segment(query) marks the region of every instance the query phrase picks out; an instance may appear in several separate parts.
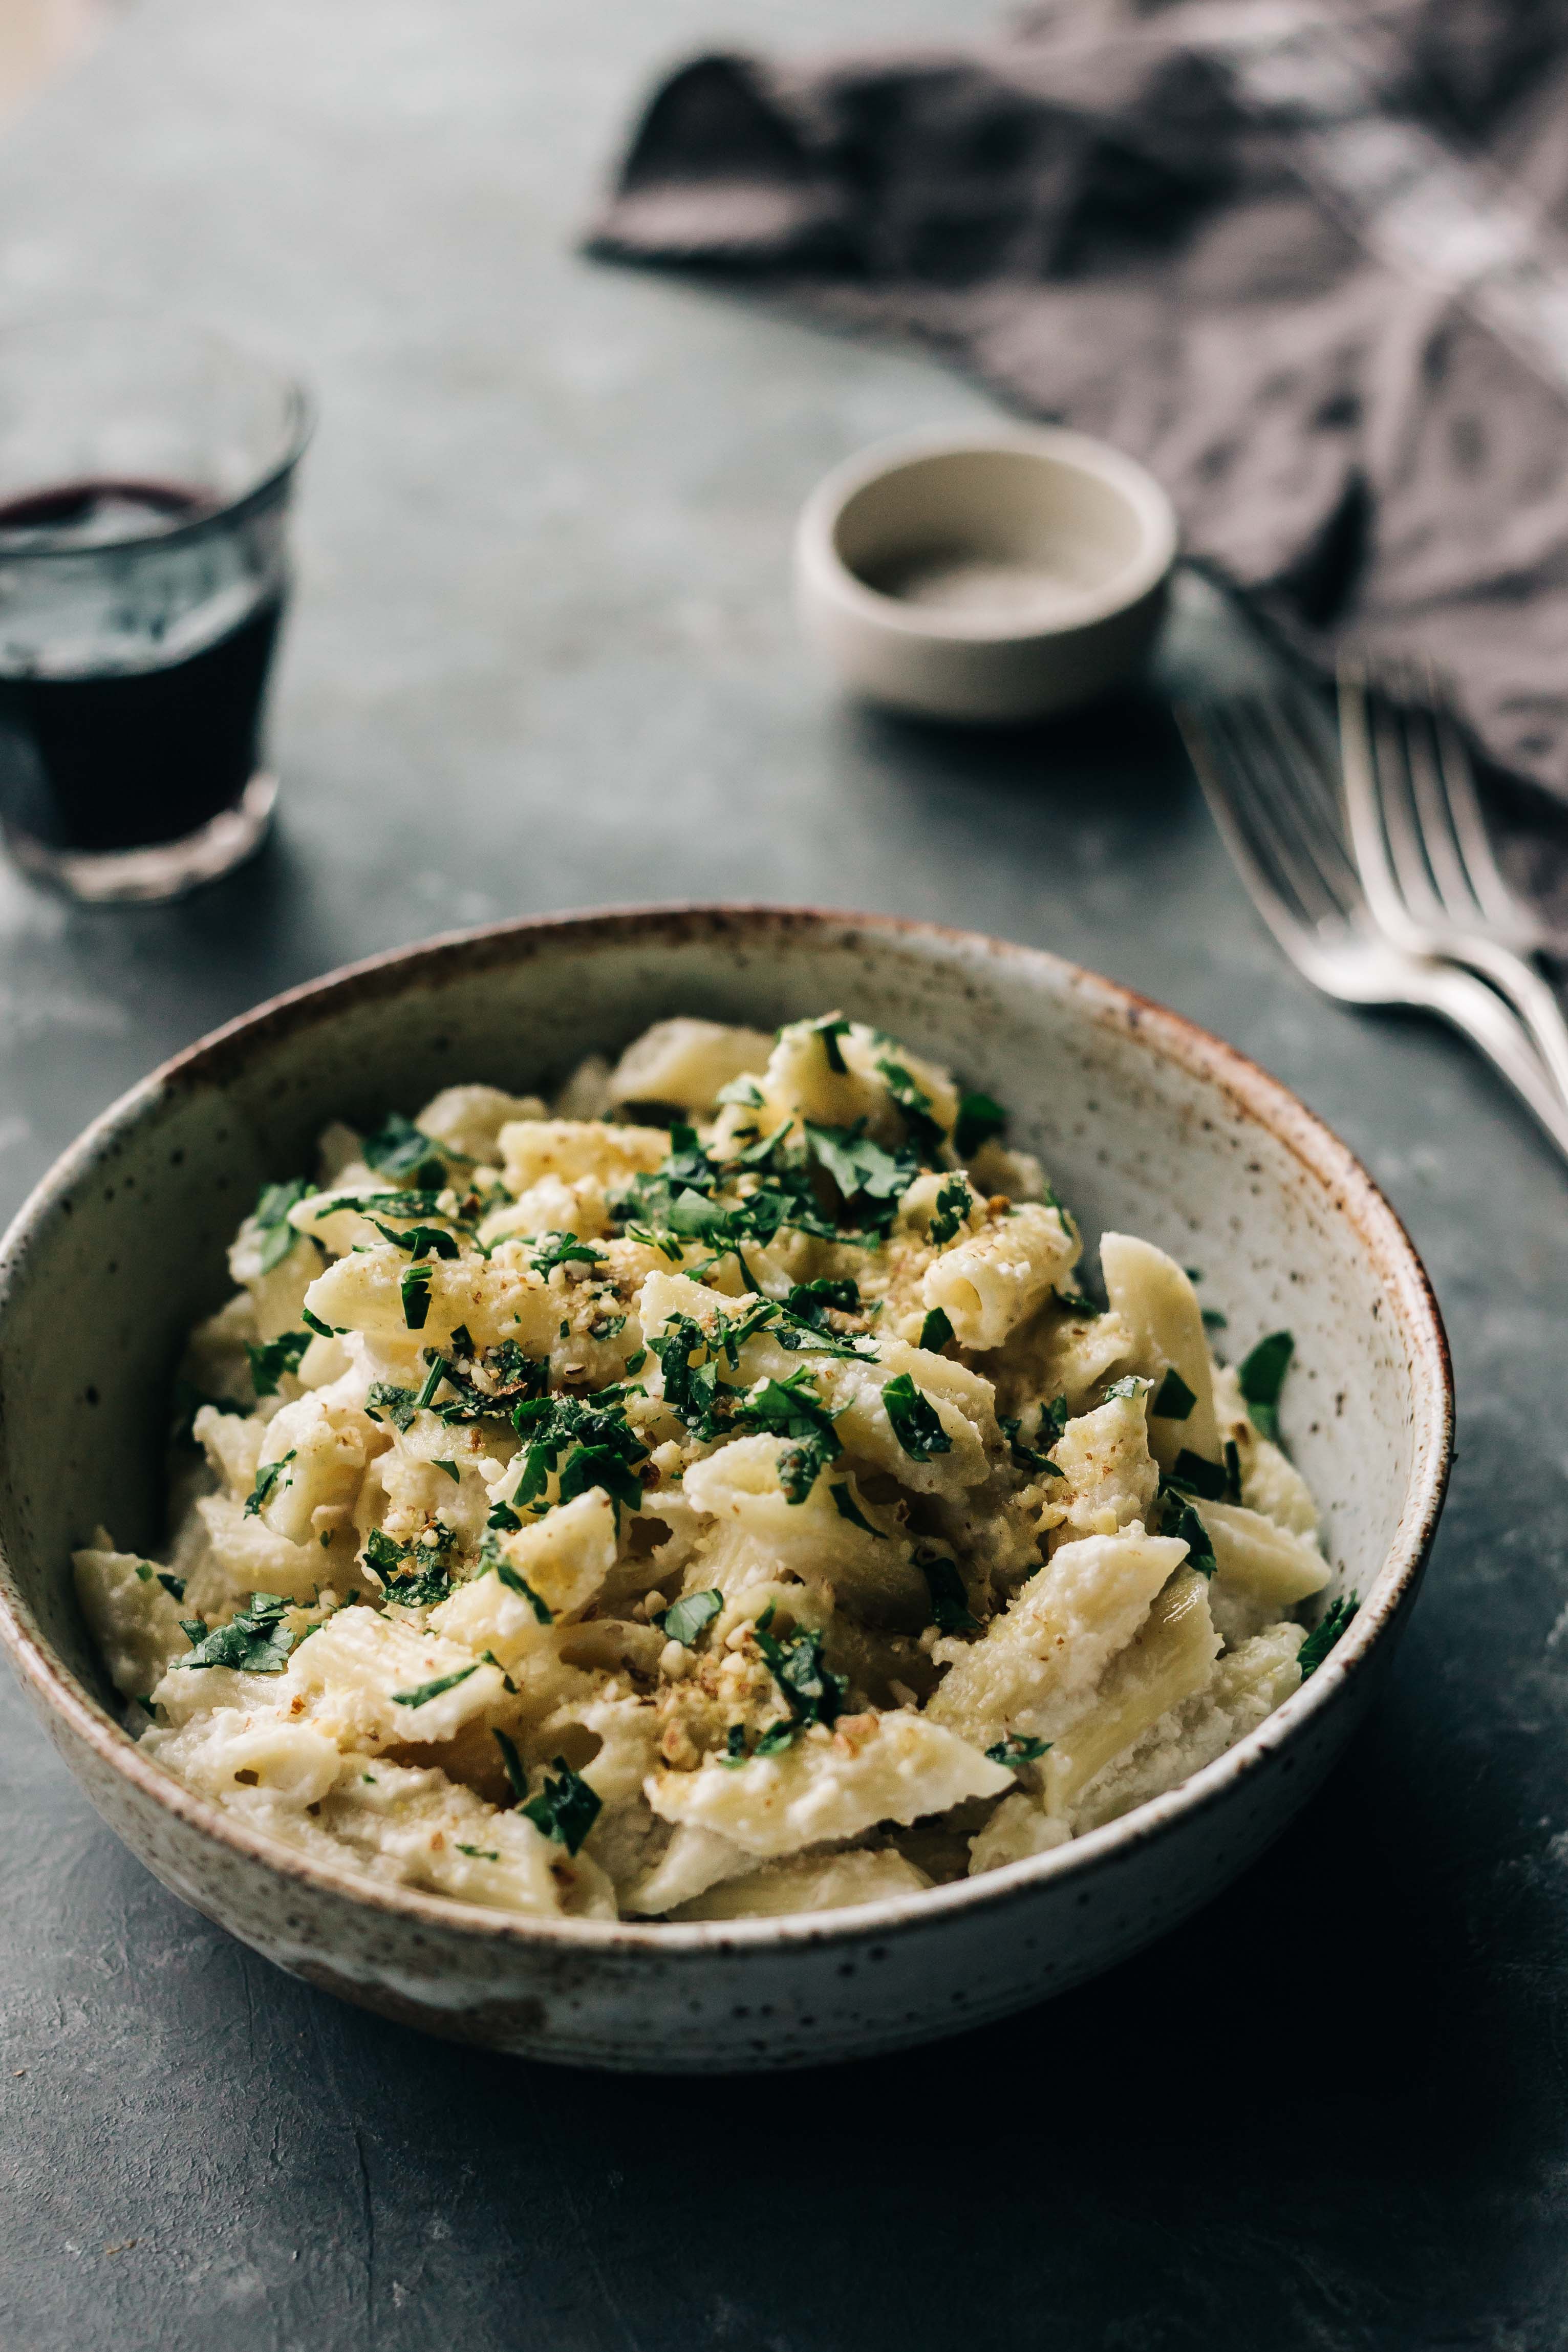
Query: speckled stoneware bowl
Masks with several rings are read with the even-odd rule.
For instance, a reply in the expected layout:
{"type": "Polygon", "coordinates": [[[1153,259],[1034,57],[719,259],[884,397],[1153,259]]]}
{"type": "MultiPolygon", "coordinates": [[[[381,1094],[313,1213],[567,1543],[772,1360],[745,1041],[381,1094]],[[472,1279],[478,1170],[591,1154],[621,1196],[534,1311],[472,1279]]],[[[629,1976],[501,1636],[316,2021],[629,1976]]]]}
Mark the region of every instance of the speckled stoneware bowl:
{"type": "Polygon", "coordinates": [[[281,998],[181,1055],[101,1117],[31,1197],[0,1250],[0,1633],[41,1721],[96,1808],[165,1885],[250,1946],[308,1981],[435,2032],[573,2063],[692,2071],[791,2066],[915,2042],[1006,2012],[1099,1970],[1181,1920],[1249,1863],[1315,1789],[1365,1712],[1415,1593],[1440,1508],[1451,1448],[1451,1389],[1442,1324],[1420,1265],[1396,1218],[1354,1158],[1293,1097],[1234,1052],[1182,1020],[1051,956],[933,926],[780,908],[630,910],[497,927],[387,956],[281,998]],[[187,1327],[225,1295],[225,1244],[263,1181],[301,1165],[326,1119],[414,1108],[443,1084],[475,1077],[525,1090],[677,1010],[769,1026],[833,1006],[889,1029],[1012,1106],[1015,1139],[1040,1153],[1088,1231],[1124,1226],[1201,1265],[1239,1342],[1287,1324],[1299,1342],[1284,1413],[1287,1438],[1323,1505],[1337,1589],[1358,1588],[1363,1609],[1319,1673],[1255,1732],[1176,1790],[1062,1849],[965,1883],[816,1916],[683,1926],[524,1921],[328,1869],[256,1834],[150,1764],[120,1727],[72,1596],[68,1553],[103,1518],[125,1543],[152,1544],[160,1530],[159,1461],[171,1372],[187,1327]]]}

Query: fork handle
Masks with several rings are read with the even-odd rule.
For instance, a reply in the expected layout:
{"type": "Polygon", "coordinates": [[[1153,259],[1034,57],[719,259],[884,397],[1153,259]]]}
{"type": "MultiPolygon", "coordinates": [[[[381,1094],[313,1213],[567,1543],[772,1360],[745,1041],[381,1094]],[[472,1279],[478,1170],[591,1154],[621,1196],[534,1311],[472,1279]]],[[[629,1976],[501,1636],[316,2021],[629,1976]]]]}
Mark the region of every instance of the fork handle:
{"type": "Polygon", "coordinates": [[[1471,935],[1451,939],[1448,951],[1487,980],[1520,1015],[1564,1103],[1568,1105],[1568,1024],[1550,984],[1517,951],[1471,935]]]}
{"type": "Polygon", "coordinates": [[[1512,1008],[1481,981],[1458,964],[1433,960],[1414,965],[1408,976],[1411,1001],[1418,1000],[1467,1036],[1490,1061],[1531,1111],[1563,1156],[1568,1161],[1568,1105],[1552,1082],[1512,1008]]]}

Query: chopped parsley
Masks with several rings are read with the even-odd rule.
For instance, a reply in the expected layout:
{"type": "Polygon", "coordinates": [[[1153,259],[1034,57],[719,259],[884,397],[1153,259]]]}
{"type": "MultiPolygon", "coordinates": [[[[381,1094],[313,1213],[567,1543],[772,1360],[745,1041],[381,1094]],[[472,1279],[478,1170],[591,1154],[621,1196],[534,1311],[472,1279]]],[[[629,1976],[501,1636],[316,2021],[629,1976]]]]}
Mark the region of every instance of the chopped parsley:
{"type": "Polygon", "coordinates": [[[1205,1329],[1213,1331],[1225,1330],[1228,1327],[1228,1317],[1220,1310],[1205,1307],[1201,1311],[1201,1319],[1205,1329]]]}
{"type": "Polygon", "coordinates": [[[400,1290],[406,1328],[413,1330],[423,1329],[427,1322],[431,1299],[432,1271],[429,1263],[415,1261],[403,1270],[400,1278],[400,1290]]]}
{"type": "Polygon", "coordinates": [[[456,1850],[467,1856],[490,1862],[498,1862],[500,1858],[497,1851],[482,1849],[458,1841],[456,1850]]]}
{"type": "Polygon", "coordinates": [[[720,1612],[724,1604],[723,1595],[717,1589],[709,1589],[681,1597],[655,1621],[667,1637],[685,1646],[691,1647],[700,1633],[720,1612]]]}
{"type": "Polygon", "coordinates": [[[1154,1399],[1150,1410],[1154,1416],[1184,1422],[1190,1417],[1197,1398],[1173,1366],[1166,1370],[1154,1399]]]}
{"type": "Polygon", "coordinates": [[[494,1569],[499,1581],[528,1604],[538,1622],[543,1626],[554,1622],[554,1613],[550,1607],[501,1552],[492,1538],[487,1538],[481,1555],[494,1569]]]}
{"type": "MultiPolygon", "coordinates": [[[[1065,1475],[1048,1454],[1027,1444],[1021,1436],[1021,1417],[998,1416],[998,1426],[1009,1445],[1011,1460],[1020,1467],[1058,1479],[1065,1475]]],[[[1054,1444],[1061,1432],[1051,1424],[1047,1411],[1042,1410],[1039,1434],[1046,1435],[1049,1444],[1054,1444]]]]}
{"type": "MultiPolygon", "coordinates": [[[[768,1630],[775,1610],[771,1602],[752,1628],[754,1638],[789,1708],[795,1725],[831,1724],[839,1714],[848,1695],[848,1680],[831,1672],[822,1664],[822,1635],[817,1631],[804,1631],[786,1642],[774,1637],[768,1630]]],[[[767,1752],[759,1741],[755,1753],[767,1752]]]]}
{"type": "Polygon", "coordinates": [[[155,1570],[156,1580],[167,1593],[177,1601],[183,1601],[185,1594],[185,1580],[165,1570],[155,1570]]]}
{"type": "Polygon", "coordinates": [[[387,1243],[410,1255],[415,1262],[433,1256],[453,1261],[460,1255],[456,1239],[444,1229],[415,1223],[401,1233],[372,1217],[370,1221],[387,1243]]]}
{"type": "Polygon", "coordinates": [[[805,1135],[811,1153],[840,1191],[847,1209],[856,1202],[862,1226],[880,1238],[891,1229],[898,1200],[921,1172],[918,1157],[909,1149],[887,1150],[863,1133],[863,1120],[852,1129],[831,1129],[806,1123],[805,1135]]]}
{"type": "Polygon", "coordinates": [[[603,1252],[569,1232],[550,1232],[538,1237],[532,1246],[531,1264],[535,1271],[547,1277],[556,1268],[570,1263],[597,1265],[603,1262],[603,1252]]]}
{"type": "Polygon", "coordinates": [[[904,1066],[888,1059],[879,1059],[876,1066],[890,1097],[901,1113],[912,1145],[931,1161],[935,1161],[946,1139],[944,1129],[936,1117],[932,1100],[904,1066]]]}
{"type": "Polygon", "coordinates": [[[307,1307],[301,1307],[301,1318],[310,1331],[319,1337],[329,1338],[342,1335],[342,1328],[332,1327],[319,1318],[307,1307]]]}
{"type": "Polygon", "coordinates": [[[1226,1500],[1230,1482],[1226,1469],[1211,1463],[1190,1449],[1183,1448],[1178,1452],[1175,1465],[1165,1482],[1169,1486],[1212,1502],[1226,1500]]]}
{"type": "Polygon", "coordinates": [[[1163,1507],[1161,1531],[1165,1535],[1186,1542],[1188,1548],[1187,1565],[1207,1579],[1214,1574],[1217,1563],[1211,1540],[1202,1520],[1188,1500],[1179,1493],[1167,1491],[1163,1507]]]}
{"type": "Polygon", "coordinates": [[[847,1066],[838,1042],[841,1037],[850,1033],[851,1024],[841,1016],[829,1016],[808,1024],[809,1032],[821,1038],[829,1070],[836,1075],[847,1075],[847,1066]]]}
{"type": "Polygon", "coordinates": [[[1008,1735],[984,1750],[988,1759],[1006,1769],[1016,1771],[1021,1767],[1040,1760],[1050,1749],[1052,1744],[1030,1736],[1008,1735]]]}
{"type": "Polygon", "coordinates": [[[476,1661],[450,1674],[433,1680],[406,1692],[392,1694],[392,1702],[403,1707],[419,1708],[460,1685],[478,1670],[480,1661],[476,1661]]]}
{"type": "Polygon", "coordinates": [[[289,1213],[298,1202],[311,1194],[314,1188],[307,1179],[301,1178],[286,1182],[269,1184],[262,1189],[253,1215],[260,1230],[259,1270],[264,1275],[275,1269],[286,1258],[300,1237],[289,1221],[289,1213]]]}
{"type": "Polygon", "coordinates": [[[555,1779],[547,1774],[542,1793],[517,1808],[547,1837],[565,1846],[569,1853],[576,1854],[592,1828],[602,1801],[588,1783],[569,1768],[563,1756],[554,1759],[555,1779]]]}
{"type": "Polygon", "coordinates": [[[407,1431],[423,1399],[416,1396],[413,1391],[390,1382],[377,1381],[371,1384],[368,1392],[366,1409],[367,1416],[378,1422],[383,1411],[400,1434],[407,1431]]]}
{"type": "Polygon", "coordinates": [[[881,1532],[869,1522],[857,1506],[849,1485],[844,1482],[832,1482],[829,1488],[835,1508],[841,1518],[874,1538],[881,1538],[881,1532]]]}
{"type": "Polygon", "coordinates": [[[1092,1298],[1081,1293],[1066,1292],[1058,1289],[1054,1295],[1058,1303],[1066,1312],[1076,1317],[1100,1318],[1106,1310],[1092,1298]]]}
{"type": "Polygon", "coordinates": [[[309,1331],[285,1332],[273,1341],[261,1345],[245,1343],[255,1391],[258,1399],[277,1393],[282,1376],[297,1372],[300,1361],[310,1343],[309,1331]]]}
{"type": "Polygon", "coordinates": [[[940,1246],[954,1239],[967,1225],[971,1211],[973,1198],[967,1179],[961,1171],[948,1177],[939,1190],[928,1231],[931,1244],[940,1246]]]}
{"type": "Polygon", "coordinates": [[[954,1341],[955,1335],[950,1320],[943,1309],[936,1308],[929,1311],[925,1318],[917,1343],[921,1349],[939,1353],[954,1341]]]}
{"type": "Polygon", "coordinates": [[[1266,1336],[1250,1351],[1239,1367],[1239,1382],[1252,1423],[1263,1436],[1277,1444],[1280,1441],[1278,1409],[1284,1381],[1294,1352],[1293,1335],[1283,1330],[1266,1336]]]}
{"type": "Polygon", "coordinates": [[[1309,1633],[1298,1654],[1298,1664],[1303,1680],[1317,1669],[1346,1630],[1359,1608],[1358,1596],[1353,1591],[1347,1598],[1343,1597],[1333,1603],[1317,1627],[1309,1633]]]}
{"type": "Polygon", "coordinates": [[[259,1467],[254,1487],[244,1507],[246,1516],[258,1516],[272,1499],[280,1484],[287,1484],[285,1475],[287,1466],[296,1457],[297,1449],[291,1448],[286,1454],[259,1467]]]}
{"type": "Polygon", "coordinates": [[[787,1719],[779,1719],[765,1728],[756,1743],[753,1755],[758,1758],[768,1758],[788,1748],[803,1727],[800,1723],[787,1719]]]}
{"type": "Polygon", "coordinates": [[[881,1392],[894,1433],[904,1451],[917,1462],[951,1451],[951,1440],[927,1397],[916,1387],[911,1376],[904,1372],[886,1381],[881,1392]]]}
{"type": "Polygon", "coordinates": [[[364,1138],[361,1148],[365,1161],[383,1175],[412,1187],[440,1189],[446,1181],[446,1171],[441,1149],[402,1113],[388,1113],[381,1127],[364,1138]]]}
{"type": "Polygon", "coordinates": [[[747,1395],[734,1412],[732,1425],[792,1439],[779,1459],[780,1486],[790,1504],[803,1504],[821,1470],[843,1451],[832,1424],[837,1415],[821,1401],[804,1367],[782,1382],[767,1378],[747,1395]]]}
{"type": "Polygon", "coordinates": [[[925,1551],[916,1553],[916,1562],[925,1579],[930,1594],[933,1622],[944,1635],[979,1631],[978,1622],[970,1612],[967,1589],[956,1561],[948,1555],[925,1551]]]}
{"type": "Polygon", "coordinates": [[[249,1609],[237,1612],[226,1625],[210,1632],[201,1619],[182,1621],[183,1629],[194,1645],[191,1655],[174,1663],[183,1668],[219,1666],[252,1673],[282,1673],[297,1638],[282,1620],[291,1602],[279,1596],[259,1591],[252,1593],[249,1609]]]}
{"type": "Polygon", "coordinates": [[[493,1727],[493,1733],[501,1755],[503,1766],[516,1802],[520,1805],[526,1801],[528,1792],[527,1774],[514,1741],[505,1731],[493,1727]]]}
{"type": "Polygon", "coordinates": [[[598,1485],[603,1487],[616,1507],[636,1510],[642,1503],[642,1488],[635,1466],[646,1458],[648,1450],[627,1425],[622,1410],[613,1404],[552,1395],[523,1401],[513,1408],[512,1422],[523,1442],[520,1470],[510,1498],[513,1506],[541,1510],[550,1475],[559,1469],[559,1501],[565,1502],[598,1485]]]}
{"type": "Polygon", "coordinates": [[[733,1723],[727,1727],[725,1750],[718,1760],[733,1769],[749,1760],[746,1748],[744,1727],[738,1723],[733,1723]]]}
{"type": "Polygon", "coordinates": [[[964,1093],[960,1098],[952,1140],[958,1156],[965,1160],[972,1159],[985,1142],[1002,1134],[1008,1124],[1008,1112],[992,1097],[984,1092],[974,1091],[964,1093]]]}
{"type": "Polygon", "coordinates": [[[432,1457],[432,1466],[442,1471],[455,1483],[461,1484],[461,1473],[455,1460],[444,1457],[432,1457]]]}

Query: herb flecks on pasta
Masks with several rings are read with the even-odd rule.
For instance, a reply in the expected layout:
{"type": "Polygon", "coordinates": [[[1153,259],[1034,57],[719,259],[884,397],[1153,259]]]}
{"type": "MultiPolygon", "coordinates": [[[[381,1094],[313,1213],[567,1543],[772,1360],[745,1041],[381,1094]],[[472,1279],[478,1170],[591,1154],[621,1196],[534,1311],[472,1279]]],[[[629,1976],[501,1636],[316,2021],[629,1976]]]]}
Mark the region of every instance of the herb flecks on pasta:
{"type": "Polygon", "coordinates": [[[1309,1637],[1299,1613],[1329,1583],[1311,1496],[1277,1441],[1289,1404],[1290,1334],[1266,1334],[1233,1372],[1216,1362],[1189,1274],[1146,1241],[1109,1233],[1086,1273],[1079,1228],[993,1097],[862,1024],[834,1012],[768,1035],[688,1018],[655,1024],[612,1068],[586,1063],[551,1103],[473,1084],[323,1137],[319,1174],[269,1183],[233,1244],[234,1299],[193,1335],[174,1404],[172,1547],[164,1567],[99,1536],[75,1558],[80,1601],[145,1751],[192,1789],[321,1860],[517,1914],[698,1919],[834,1907],[1023,1860],[1130,1809],[1222,1752],[1319,1664],[1354,1606],[1338,1602],[1309,1637]]]}

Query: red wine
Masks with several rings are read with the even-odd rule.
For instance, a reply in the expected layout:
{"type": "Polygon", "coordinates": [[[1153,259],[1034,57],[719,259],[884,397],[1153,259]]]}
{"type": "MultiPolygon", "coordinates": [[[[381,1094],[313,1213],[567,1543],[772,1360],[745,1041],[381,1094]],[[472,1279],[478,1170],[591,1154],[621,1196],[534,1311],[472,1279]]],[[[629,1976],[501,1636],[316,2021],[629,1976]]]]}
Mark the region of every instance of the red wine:
{"type": "Polygon", "coordinates": [[[68,653],[59,658],[11,660],[0,613],[0,824],[52,849],[101,854],[180,840],[237,803],[257,766],[263,695],[282,614],[283,593],[275,578],[256,581],[251,593],[236,542],[183,549],[173,557],[172,584],[139,575],[114,607],[114,564],[131,543],[214,514],[214,501],[204,493],[159,483],[103,478],[45,488],[0,503],[0,562],[72,551],[75,562],[51,566],[53,604],[68,653]]]}

